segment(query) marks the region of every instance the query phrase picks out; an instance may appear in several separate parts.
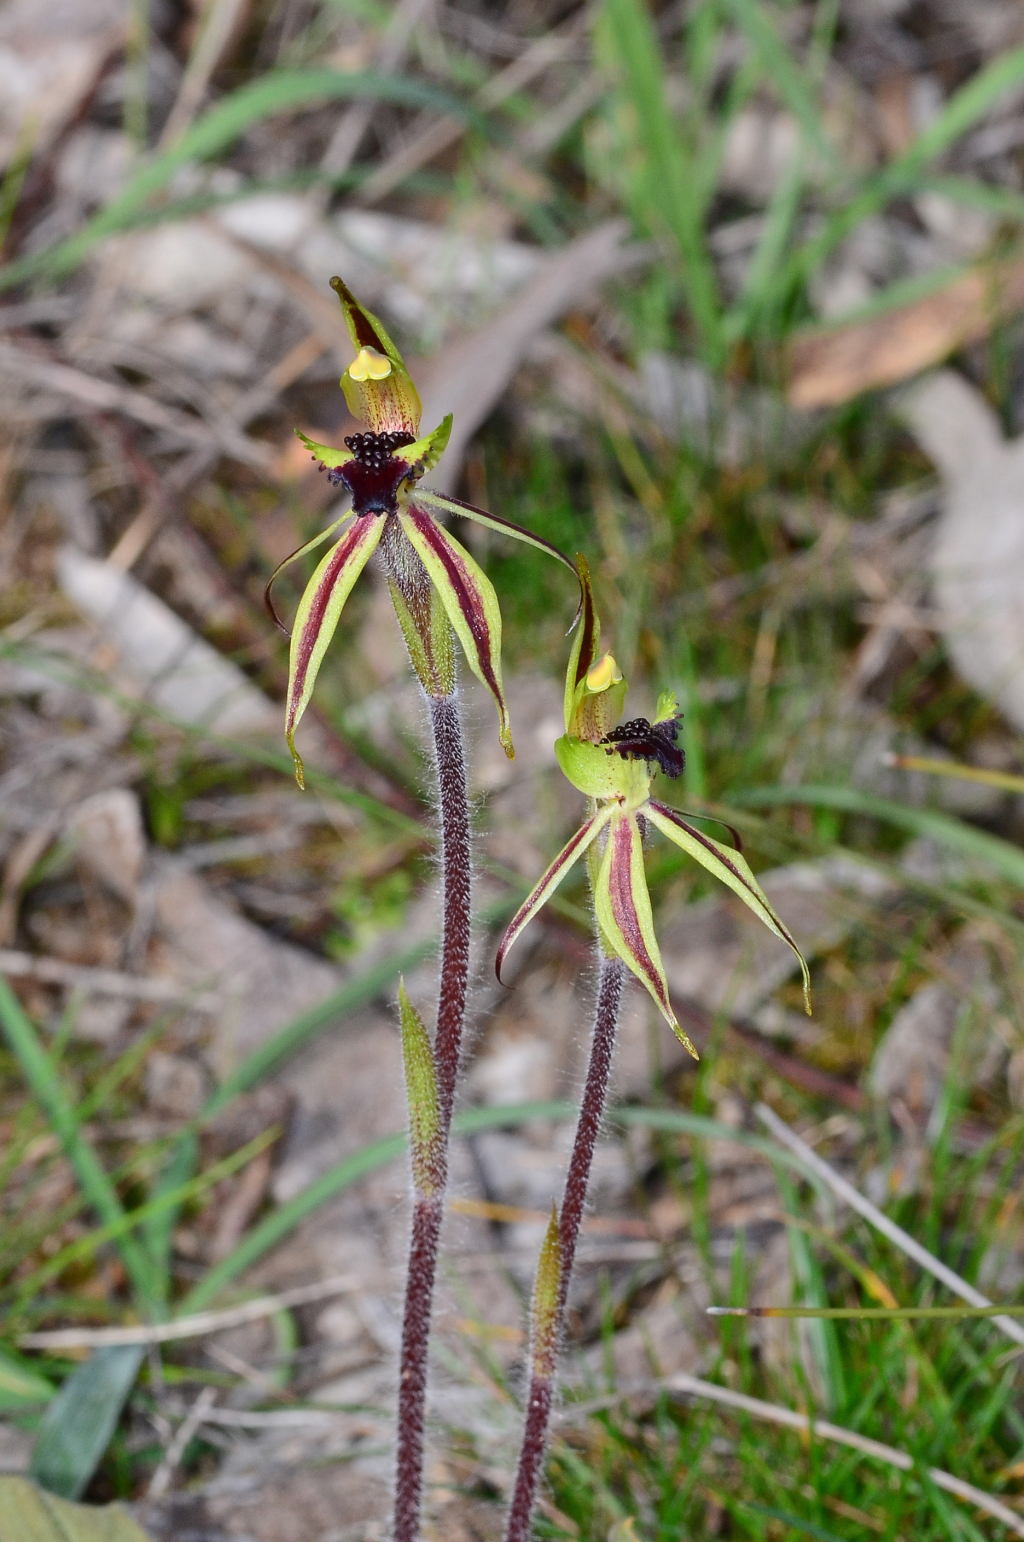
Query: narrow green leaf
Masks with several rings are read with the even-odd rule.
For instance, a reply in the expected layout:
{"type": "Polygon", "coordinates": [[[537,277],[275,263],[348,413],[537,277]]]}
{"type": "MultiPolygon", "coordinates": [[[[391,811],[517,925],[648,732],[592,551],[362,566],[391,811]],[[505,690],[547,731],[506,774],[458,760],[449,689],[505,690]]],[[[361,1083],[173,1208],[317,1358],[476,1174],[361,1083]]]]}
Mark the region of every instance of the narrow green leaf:
{"type": "Polygon", "coordinates": [[[810,784],[761,788],[730,794],[730,801],[739,807],[769,807],[795,804],[825,808],[871,817],[904,829],[911,834],[930,837],[950,849],[985,863],[1001,876],[1024,887],[1024,850],[952,816],[926,809],[920,809],[865,793],[851,787],[810,784]]]}
{"type": "Polygon", "coordinates": [[[467,120],[479,117],[465,103],[436,87],[411,79],[368,72],[346,73],[322,69],[272,72],[237,90],[213,106],[174,145],[136,173],[125,190],[73,236],[55,246],[0,268],[0,292],[36,274],[55,276],[71,271],[97,242],[127,226],[181,168],[193,162],[206,160],[231,146],[250,126],[281,113],[300,110],[338,99],[371,99],[412,106],[430,107],[467,120]]]}
{"type": "Polygon", "coordinates": [[[531,1359],[533,1376],[550,1380],[555,1374],[557,1358],[559,1313],[562,1289],[562,1253],[557,1211],[553,1204],[539,1258],[531,1306],[531,1359]]]}
{"type": "Polygon", "coordinates": [[[821,113],[811,88],[809,72],[797,63],[772,23],[766,8],[755,0],[727,0],[742,30],[759,56],[765,81],[769,82],[798,123],[806,141],[830,167],[838,168],[837,152],[824,131],[821,113]]]}
{"type": "Polygon", "coordinates": [[[436,1072],[433,1052],[429,1038],[419,1015],[406,993],[404,981],[399,981],[399,995],[402,1043],[409,1116],[409,1141],[414,1185],[418,1196],[431,1197],[440,1192],[444,1181],[444,1144],[441,1129],[436,1072]]]}
{"type": "MultiPolygon", "coordinates": [[[[114,1229],[124,1221],[125,1213],[119,1197],[101,1163],[82,1137],[77,1116],[67,1098],[33,1025],[5,980],[0,976],[0,1025],[33,1095],[43,1109],[87,1199],[105,1225],[114,1229]]],[[[156,1269],[145,1250],[136,1239],[123,1232],[118,1237],[118,1249],[135,1288],[147,1310],[159,1312],[164,1293],[156,1269]]]]}
{"type": "Polygon", "coordinates": [[[67,1379],[45,1413],[33,1449],[29,1474],[44,1490],[74,1500],[84,1491],[104,1454],[135,1381],[145,1351],[141,1346],[123,1346],[97,1350],[67,1379]]]}
{"type": "Polygon", "coordinates": [[[4,1347],[0,1347],[0,1413],[7,1413],[49,1402],[55,1390],[51,1382],[39,1374],[33,1362],[4,1347]]]}
{"type": "MultiPolygon", "coordinates": [[[[353,1152],[255,1227],[227,1259],[213,1267],[178,1306],[176,1316],[188,1315],[208,1307],[222,1289],[277,1245],[305,1218],[351,1184],[400,1156],[407,1146],[404,1132],[396,1132],[353,1152]]],[[[734,1141],[794,1170],[820,1190],[822,1180],[796,1156],[766,1138],[682,1111],[627,1106],[609,1111],[608,1121],[622,1125],[734,1141]]],[[[465,1135],[496,1128],[513,1128],[536,1120],[569,1121],[578,1117],[578,1106],[567,1102],[546,1102],[474,1108],[457,1111],[453,1121],[453,1134],[465,1135]]]]}
{"type": "Polygon", "coordinates": [[[0,1476],[0,1542],[147,1542],[146,1535],[119,1505],[99,1506],[78,1505],[43,1492],[23,1477],[0,1476]]]}
{"type": "Polygon", "coordinates": [[[681,256],[688,304],[709,362],[722,363],[722,351],[717,280],[704,235],[702,198],[695,157],[686,150],[669,107],[661,47],[645,0],[605,0],[602,17],[611,45],[608,51],[620,80],[623,93],[635,117],[644,169],[638,180],[647,225],[653,232],[668,226],[681,256]]]}

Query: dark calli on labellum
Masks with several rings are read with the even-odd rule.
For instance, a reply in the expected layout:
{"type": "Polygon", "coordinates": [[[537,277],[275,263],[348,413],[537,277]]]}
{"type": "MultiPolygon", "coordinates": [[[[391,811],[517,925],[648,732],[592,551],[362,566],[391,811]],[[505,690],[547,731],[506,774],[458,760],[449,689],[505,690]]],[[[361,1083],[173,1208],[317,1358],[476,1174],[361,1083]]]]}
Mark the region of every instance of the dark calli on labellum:
{"type": "Polygon", "coordinates": [[[617,754],[625,759],[642,760],[649,765],[656,762],[664,774],[671,778],[678,778],[685,770],[685,754],[676,742],[682,719],[677,716],[653,724],[645,718],[633,719],[614,728],[599,742],[607,747],[607,754],[617,754]]]}

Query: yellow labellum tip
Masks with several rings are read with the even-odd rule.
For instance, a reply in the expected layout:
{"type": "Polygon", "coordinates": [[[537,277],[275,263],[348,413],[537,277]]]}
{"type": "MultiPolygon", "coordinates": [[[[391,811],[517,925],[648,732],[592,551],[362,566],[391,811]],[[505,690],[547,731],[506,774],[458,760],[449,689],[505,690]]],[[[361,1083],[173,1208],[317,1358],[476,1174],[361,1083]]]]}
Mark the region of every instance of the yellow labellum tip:
{"type": "Polygon", "coordinates": [[[369,346],[363,346],[349,367],[348,374],[354,381],[379,380],[387,378],[392,372],[392,362],[377,350],[369,346]]]}
{"type": "Polygon", "coordinates": [[[611,685],[619,683],[622,679],[622,675],[614,658],[610,653],[606,653],[589,671],[586,678],[587,689],[593,693],[599,693],[608,689],[611,685]]]}

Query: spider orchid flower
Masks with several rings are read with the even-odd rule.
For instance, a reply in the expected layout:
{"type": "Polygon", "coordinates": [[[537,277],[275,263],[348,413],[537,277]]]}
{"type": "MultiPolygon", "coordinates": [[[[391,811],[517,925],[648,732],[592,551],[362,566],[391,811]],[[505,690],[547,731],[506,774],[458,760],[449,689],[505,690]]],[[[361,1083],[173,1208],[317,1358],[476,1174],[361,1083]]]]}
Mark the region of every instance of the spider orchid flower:
{"type": "Polygon", "coordinates": [[[393,600],[415,670],[429,696],[447,697],[455,687],[452,630],[458,638],[470,667],[492,695],[498,709],[500,741],[510,759],[514,753],[501,675],[501,616],[495,589],[476,561],[439,521],[440,514],[458,515],[504,533],[551,554],[576,574],[572,563],[558,549],[515,524],[457,500],[422,489],[418,482],[439,460],[451,435],[451,414],[429,434],[420,437],[421,402],[408,370],[381,322],[357,301],[339,277],[330,280],[338,295],[356,354],[340,381],[350,412],[368,427],[345,438],[343,449],[319,444],[298,433],[330,480],[351,494],[351,509],[285,560],[272,576],[267,592],[271,616],[281,625],[269,597],[272,583],[285,567],[331,541],[302,596],[292,630],[285,732],[300,786],[304,785],[302,762],[295,748],[295,734],[349,594],[370,557],[380,546],[393,600]]]}
{"type": "Polygon", "coordinates": [[[671,807],[650,796],[656,767],[673,779],[684,770],[684,756],[676,741],[681,720],[674,693],[662,693],[653,722],[636,718],[615,727],[625,702],[626,684],[610,652],[598,657],[600,630],[585,560],[577,560],[583,592],[580,621],[567,672],[564,707],[566,734],[554,744],[559,765],[570,782],[589,799],[589,815],[555,859],[511,921],[497,950],[496,971],[500,981],[503,963],[514,942],[580,858],[587,855],[600,940],[607,956],[618,956],[647,989],[681,1042],[696,1058],[696,1050],[676,1019],[654,926],[643,855],[645,825],[653,826],[733,891],[773,933],[792,947],[801,965],[806,1007],[810,1013],[808,968],[793,937],[758,884],[742,853],[713,839],[671,807]]]}

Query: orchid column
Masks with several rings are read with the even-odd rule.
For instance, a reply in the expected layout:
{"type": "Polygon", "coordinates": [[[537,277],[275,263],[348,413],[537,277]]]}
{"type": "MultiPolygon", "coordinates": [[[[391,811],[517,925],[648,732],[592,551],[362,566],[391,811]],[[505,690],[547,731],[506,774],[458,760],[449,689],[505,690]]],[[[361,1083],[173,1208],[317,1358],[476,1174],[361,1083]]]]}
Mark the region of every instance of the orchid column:
{"type": "Polygon", "coordinates": [[[501,676],[501,615],[493,586],[469,553],[436,520],[441,512],[469,518],[549,552],[573,572],[572,564],[557,549],[508,521],[420,488],[418,480],[438,462],[450,436],[451,416],[425,437],[419,437],[421,404],[404,362],[379,320],[362,307],[339,278],[332,279],[357,354],[340,381],[349,409],[368,429],[347,437],[341,450],[302,438],[330,479],[351,494],[351,510],[281,564],[285,566],[334,539],[302,595],[292,634],[285,731],[300,788],[305,780],[294,737],[348,595],[369,558],[378,551],[414,670],[425,693],[430,712],[441,824],[443,916],[439,1001],[433,1045],[403,988],[401,995],[402,1034],[409,1104],[414,1200],[400,1367],[394,1542],[416,1542],[420,1526],[427,1363],[434,1281],[447,1178],[449,1137],[460,1058],[469,969],[471,910],[470,825],[464,747],[456,691],[456,636],[470,667],[494,698],[501,742],[510,759],[514,753],[501,676]]]}

